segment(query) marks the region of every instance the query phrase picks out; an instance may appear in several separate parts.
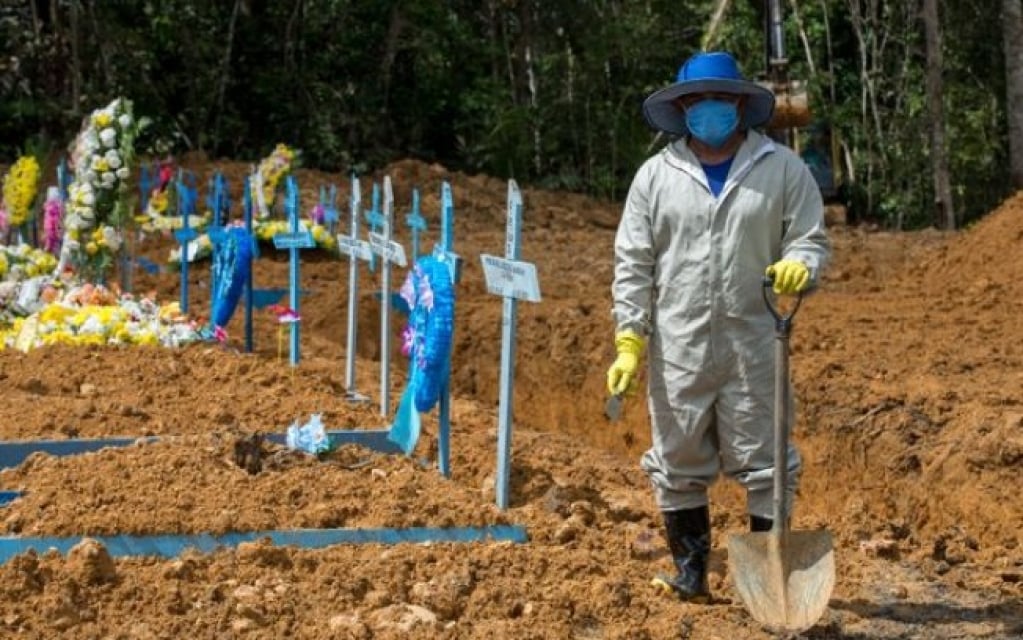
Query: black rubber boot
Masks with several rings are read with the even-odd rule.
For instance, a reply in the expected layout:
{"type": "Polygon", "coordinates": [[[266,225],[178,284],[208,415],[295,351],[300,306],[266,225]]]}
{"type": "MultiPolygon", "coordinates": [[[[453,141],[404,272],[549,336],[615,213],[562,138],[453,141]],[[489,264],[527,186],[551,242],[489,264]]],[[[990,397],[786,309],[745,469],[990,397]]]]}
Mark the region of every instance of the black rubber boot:
{"type": "Polygon", "coordinates": [[[750,532],[766,532],[770,531],[773,525],[773,519],[752,515],[750,514],[749,521],[750,532]]]}
{"type": "Polygon", "coordinates": [[[709,599],[709,591],[707,583],[707,564],[710,548],[710,525],[709,508],[705,506],[693,509],[663,512],[669,547],[677,573],[676,577],[658,576],[653,581],[654,585],[687,601],[705,601],[709,599]]]}

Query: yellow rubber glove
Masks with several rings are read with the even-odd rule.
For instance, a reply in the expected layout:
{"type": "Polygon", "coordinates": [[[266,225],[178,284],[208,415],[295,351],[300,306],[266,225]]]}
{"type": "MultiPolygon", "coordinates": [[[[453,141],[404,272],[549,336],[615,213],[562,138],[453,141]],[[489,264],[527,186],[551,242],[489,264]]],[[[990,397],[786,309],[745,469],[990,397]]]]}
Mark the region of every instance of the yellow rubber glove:
{"type": "Polygon", "coordinates": [[[789,259],[783,259],[767,267],[765,274],[773,280],[773,289],[776,294],[783,295],[791,295],[803,291],[809,283],[809,269],[801,261],[789,259]]]}
{"type": "Polygon", "coordinates": [[[639,359],[644,349],[646,341],[643,337],[631,330],[624,330],[617,333],[615,339],[615,344],[617,352],[617,358],[608,371],[607,376],[607,389],[613,395],[620,395],[634,391],[636,375],[639,364],[639,359]]]}

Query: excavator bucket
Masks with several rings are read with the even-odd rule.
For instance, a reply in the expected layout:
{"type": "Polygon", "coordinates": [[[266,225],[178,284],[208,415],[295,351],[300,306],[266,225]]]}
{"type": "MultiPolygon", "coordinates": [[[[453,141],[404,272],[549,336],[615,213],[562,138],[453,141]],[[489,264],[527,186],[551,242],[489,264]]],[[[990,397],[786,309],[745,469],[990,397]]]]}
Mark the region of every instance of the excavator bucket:
{"type": "Polygon", "coordinates": [[[784,84],[770,84],[766,86],[775,93],[776,100],[774,112],[768,125],[768,129],[793,129],[805,127],[811,124],[812,118],[807,92],[801,83],[792,81],[784,84]]]}

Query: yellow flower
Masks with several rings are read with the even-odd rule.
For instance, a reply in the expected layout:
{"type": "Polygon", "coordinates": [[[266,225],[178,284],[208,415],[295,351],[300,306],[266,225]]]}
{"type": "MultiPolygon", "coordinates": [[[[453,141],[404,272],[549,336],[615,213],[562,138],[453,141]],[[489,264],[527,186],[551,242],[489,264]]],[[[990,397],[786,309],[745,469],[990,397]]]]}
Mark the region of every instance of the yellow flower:
{"type": "Polygon", "coordinates": [[[25,223],[30,216],[32,204],[36,196],[40,174],[40,168],[35,158],[31,156],[22,156],[14,164],[5,178],[3,184],[3,202],[8,214],[8,221],[11,226],[18,227],[25,223]]]}
{"type": "Polygon", "coordinates": [[[141,330],[134,337],[135,343],[139,345],[154,346],[160,344],[157,337],[151,330],[141,330]]]}
{"type": "Polygon", "coordinates": [[[59,304],[50,304],[43,308],[39,313],[39,321],[44,324],[49,323],[61,324],[65,323],[67,319],[75,313],[73,309],[59,304]]]}
{"type": "Polygon", "coordinates": [[[180,305],[178,302],[174,302],[161,306],[159,313],[160,320],[166,320],[181,314],[180,305]]]}
{"type": "Polygon", "coordinates": [[[72,344],[73,335],[65,329],[57,329],[42,336],[42,341],[44,345],[67,344],[72,344]]]}
{"type": "Polygon", "coordinates": [[[123,324],[118,324],[113,328],[112,333],[115,340],[126,343],[130,343],[132,336],[127,327],[123,324]]]}
{"type": "Polygon", "coordinates": [[[112,118],[110,114],[106,112],[102,111],[98,111],[93,114],[93,121],[95,125],[99,128],[103,128],[108,126],[112,122],[112,118]]]}
{"type": "Polygon", "coordinates": [[[75,335],[72,341],[72,344],[80,345],[84,346],[89,345],[104,345],[106,342],[106,338],[100,334],[93,334],[79,334],[75,335]]]}
{"type": "Polygon", "coordinates": [[[99,248],[96,242],[91,241],[86,244],[85,250],[88,255],[95,255],[98,251],[99,248]]]}

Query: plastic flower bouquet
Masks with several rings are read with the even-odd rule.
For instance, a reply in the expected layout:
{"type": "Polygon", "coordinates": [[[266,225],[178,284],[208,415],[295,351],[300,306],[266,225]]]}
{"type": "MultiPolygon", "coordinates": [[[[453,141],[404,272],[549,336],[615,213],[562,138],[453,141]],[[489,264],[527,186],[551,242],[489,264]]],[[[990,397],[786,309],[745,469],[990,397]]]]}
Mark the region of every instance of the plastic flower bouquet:
{"type": "Polygon", "coordinates": [[[3,201],[2,208],[5,213],[5,226],[18,229],[32,218],[33,203],[37,197],[40,174],[40,168],[36,159],[31,156],[22,156],[14,164],[4,179],[2,190],[3,201]]]}
{"type": "Polygon", "coordinates": [[[197,324],[181,313],[177,303],[158,305],[153,297],[138,298],[88,283],[80,286],[73,286],[48,302],[41,301],[38,310],[29,316],[13,318],[5,330],[0,331],[0,348],[18,348],[24,350],[42,346],[60,344],[80,346],[93,345],[148,345],[172,347],[183,346],[201,339],[197,324]]]}
{"type": "Polygon", "coordinates": [[[268,218],[273,207],[277,191],[283,180],[294,169],[299,152],[280,142],[270,155],[262,160],[258,166],[256,173],[250,177],[250,184],[255,200],[255,209],[257,218],[263,219],[268,218]]]}
{"type": "Polygon", "coordinates": [[[44,250],[36,249],[27,244],[0,246],[0,280],[15,282],[41,275],[49,275],[54,271],[57,261],[55,257],[44,250]]]}
{"type": "Polygon", "coordinates": [[[118,98],[105,107],[94,111],[85,121],[72,149],[71,160],[74,172],[64,219],[65,237],[64,247],[73,266],[84,279],[98,282],[104,279],[122,245],[122,233],[130,215],[127,199],[131,165],[134,159],[135,138],[146,123],[135,120],[130,101],[118,98]]]}

